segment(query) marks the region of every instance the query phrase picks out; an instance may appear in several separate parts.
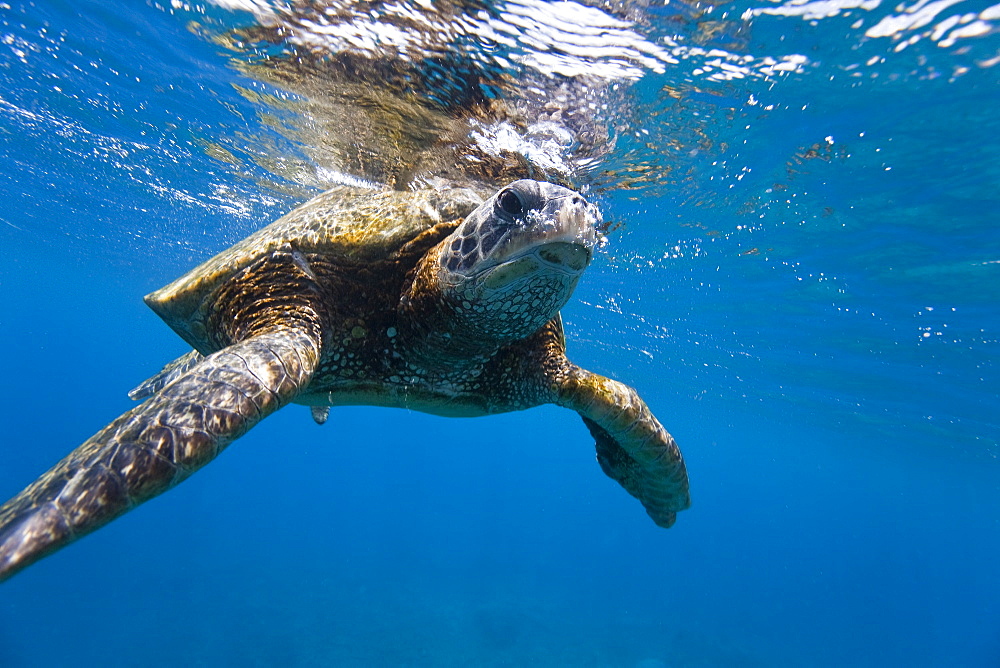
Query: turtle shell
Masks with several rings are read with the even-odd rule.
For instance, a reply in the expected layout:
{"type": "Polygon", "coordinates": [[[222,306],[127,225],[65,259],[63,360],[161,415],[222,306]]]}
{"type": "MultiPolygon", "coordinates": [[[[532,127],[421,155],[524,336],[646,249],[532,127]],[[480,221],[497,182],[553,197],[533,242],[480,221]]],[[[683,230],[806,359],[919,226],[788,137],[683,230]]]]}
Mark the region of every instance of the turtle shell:
{"type": "Polygon", "coordinates": [[[213,347],[206,334],[205,323],[213,293],[238,273],[274,251],[290,248],[302,254],[321,254],[334,263],[340,260],[353,264],[387,258],[419,234],[439,223],[463,218],[480,204],[483,198],[472,190],[463,188],[429,189],[412,192],[371,190],[344,186],[331,189],[311,199],[284,216],[198,266],[171,283],[145,297],[145,302],[173,329],[192,346],[204,354],[212,352],[213,347]]]}

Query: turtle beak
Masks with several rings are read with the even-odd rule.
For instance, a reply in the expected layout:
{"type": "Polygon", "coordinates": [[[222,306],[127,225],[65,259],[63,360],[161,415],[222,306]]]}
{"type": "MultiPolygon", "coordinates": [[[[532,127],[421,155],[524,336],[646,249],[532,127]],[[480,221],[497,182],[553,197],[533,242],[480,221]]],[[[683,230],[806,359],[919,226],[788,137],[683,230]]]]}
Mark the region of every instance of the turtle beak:
{"type": "Polygon", "coordinates": [[[542,233],[531,253],[545,265],[568,274],[578,274],[583,272],[590,263],[599,238],[598,227],[601,221],[601,214],[595,206],[589,203],[580,195],[574,193],[562,198],[561,204],[552,217],[552,221],[542,225],[542,233]]]}
{"type": "Polygon", "coordinates": [[[541,261],[555,269],[572,274],[581,273],[586,269],[592,257],[592,245],[586,245],[578,243],[554,242],[539,247],[535,254],[541,261]]]}

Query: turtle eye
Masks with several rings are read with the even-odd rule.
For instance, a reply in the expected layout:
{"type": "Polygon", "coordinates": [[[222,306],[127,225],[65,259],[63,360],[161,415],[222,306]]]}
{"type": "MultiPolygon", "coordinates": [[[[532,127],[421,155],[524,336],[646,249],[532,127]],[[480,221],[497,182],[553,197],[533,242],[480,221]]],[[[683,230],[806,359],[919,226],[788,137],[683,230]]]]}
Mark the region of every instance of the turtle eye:
{"type": "Polygon", "coordinates": [[[505,189],[498,197],[497,201],[501,210],[507,214],[513,216],[521,216],[524,212],[524,205],[520,197],[512,189],[505,189]]]}

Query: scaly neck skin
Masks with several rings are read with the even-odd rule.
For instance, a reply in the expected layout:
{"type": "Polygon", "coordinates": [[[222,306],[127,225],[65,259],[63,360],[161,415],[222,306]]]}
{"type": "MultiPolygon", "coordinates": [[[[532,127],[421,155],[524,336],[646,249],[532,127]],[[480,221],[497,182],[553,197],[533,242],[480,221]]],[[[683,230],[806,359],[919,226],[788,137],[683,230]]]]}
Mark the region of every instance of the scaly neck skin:
{"type": "Polygon", "coordinates": [[[552,319],[565,302],[575,285],[575,278],[563,281],[541,276],[522,281],[509,290],[491,293],[482,292],[473,276],[466,282],[458,280],[444,268],[442,251],[452,239],[448,238],[427,253],[417,266],[411,284],[403,291],[397,311],[400,334],[398,351],[408,362],[429,372],[445,375],[461,374],[482,364],[505,346],[532,335],[552,319]]]}
{"type": "Polygon", "coordinates": [[[475,312],[463,312],[460,305],[444,287],[439,279],[440,249],[447,239],[425,255],[416,268],[412,282],[402,295],[397,309],[399,329],[399,353],[409,362],[429,372],[446,375],[459,374],[471,367],[480,365],[509,341],[491,335],[477,319],[475,312]]]}

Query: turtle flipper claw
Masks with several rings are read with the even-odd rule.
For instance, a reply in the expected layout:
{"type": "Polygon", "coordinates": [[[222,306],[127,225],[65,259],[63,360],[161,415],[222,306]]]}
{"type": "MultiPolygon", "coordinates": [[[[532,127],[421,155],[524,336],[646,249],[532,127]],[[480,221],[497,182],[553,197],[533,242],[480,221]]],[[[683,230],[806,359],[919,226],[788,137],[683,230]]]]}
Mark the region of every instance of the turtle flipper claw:
{"type": "Polygon", "coordinates": [[[161,390],[167,385],[184,374],[205,358],[196,350],[192,350],[167,364],[156,374],[144,381],[135,388],[128,392],[129,398],[138,401],[152,396],[161,390]]]}
{"type": "Polygon", "coordinates": [[[310,406],[311,415],[314,421],[319,425],[325,424],[329,416],[330,406],[310,406]]]}

